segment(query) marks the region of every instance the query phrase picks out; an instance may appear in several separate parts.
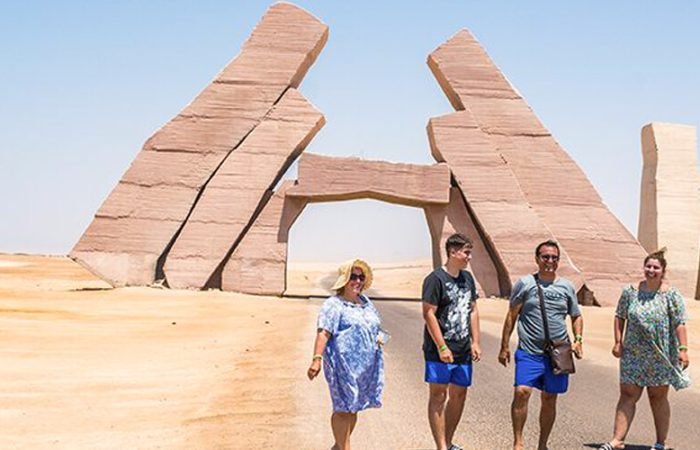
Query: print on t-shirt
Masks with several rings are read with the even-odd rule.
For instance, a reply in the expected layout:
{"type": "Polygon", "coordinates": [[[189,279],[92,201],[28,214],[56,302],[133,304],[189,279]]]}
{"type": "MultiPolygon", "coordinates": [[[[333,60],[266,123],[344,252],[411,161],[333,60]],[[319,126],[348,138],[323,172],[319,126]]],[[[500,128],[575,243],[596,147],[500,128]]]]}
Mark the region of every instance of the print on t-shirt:
{"type": "Polygon", "coordinates": [[[460,289],[457,283],[450,281],[445,284],[446,288],[446,294],[451,299],[444,316],[444,322],[441,328],[445,329],[444,339],[449,340],[461,340],[469,338],[470,334],[471,293],[471,290],[460,289]]]}

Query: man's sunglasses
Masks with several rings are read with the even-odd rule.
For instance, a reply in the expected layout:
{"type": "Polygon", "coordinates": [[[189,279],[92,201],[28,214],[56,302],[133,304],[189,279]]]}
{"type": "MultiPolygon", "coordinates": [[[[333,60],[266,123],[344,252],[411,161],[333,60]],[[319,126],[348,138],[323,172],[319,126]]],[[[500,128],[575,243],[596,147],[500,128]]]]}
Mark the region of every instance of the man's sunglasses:
{"type": "Polygon", "coordinates": [[[555,255],[539,255],[540,259],[543,261],[549,261],[556,262],[559,260],[559,256],[555,255]]]}
{"type": "Polygon", "coordinates": [[[364,282],[366,278],[364,274],[357,274],[353,273],[351,274],[350,275],[350,280],[355,281],[359,281],[364,282]]]}

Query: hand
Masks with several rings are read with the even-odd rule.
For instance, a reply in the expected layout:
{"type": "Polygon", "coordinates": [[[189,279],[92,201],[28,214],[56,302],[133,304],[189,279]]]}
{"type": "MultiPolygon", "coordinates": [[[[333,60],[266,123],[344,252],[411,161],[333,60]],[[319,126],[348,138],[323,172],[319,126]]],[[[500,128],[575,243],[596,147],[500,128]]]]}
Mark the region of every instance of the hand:
{"type": "Polygon", "coordinates": [[[313,380],[320,372],[321,368],[321,359],[316,358],[312,362],[310,366],[307,371],[307,375],[309,379],[309,380],[313,380]]]}
{"type": "Polygon", "coordinates": [[[471,350],[472,361],[476,362],[480,361],[481,356],[481,352],[480,345],[476,343],[472,343],[471,350]]]}
{"type": "Polygon", "coordinates": [[[678,359],[683,369],[687,368],[689,366],[689,362],[688,351],[686,350],[682,350],[680,351],[679,352],[678,359]]]}
{"type": "Polygon", "coordinates": [[[447,348],[439,352],[439,355],[441,362],[446,363],[453,363],[454,361],[453,355],[450,349],[448,348],[447,348]]]}
{"type": "Polygon", "coordinates": [[[581,359],[583,357],[583,353],[582,342],[574,342],[572,346],[572,350],[574,354],[574,355],[577,359],[581,359]]]}
{"type": "Polygon", "coordinates": [[[503,347],[500,351],[498,357],[498,359],[499,363],[506,367],[510,361],[510,352],[508,348],[507,347],[503,347]]]}
{"type": "Polygon", "coordinates": [[[623,351],[623,347],[622,343],[617,343],[613,346],[612,353],[616,358],[620,358],[622,355],[623,351]]]}

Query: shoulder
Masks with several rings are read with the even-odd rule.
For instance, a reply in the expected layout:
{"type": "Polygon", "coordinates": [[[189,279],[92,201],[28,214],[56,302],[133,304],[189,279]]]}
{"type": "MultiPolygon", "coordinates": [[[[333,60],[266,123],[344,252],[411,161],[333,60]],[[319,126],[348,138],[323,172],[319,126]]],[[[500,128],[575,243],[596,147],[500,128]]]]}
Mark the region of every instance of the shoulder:
{"type": "Polygon", "coordinates": [[[426,276],[424,280],[424,284],[433,283],[437,283],[441,282],[444,278],[443,276],[443,272],[444,272],[441,267],[438,267],[431,272],[426,276]]]}
{"type": "Polygon", "coordinates": [[[514,285],[514,289],[518,288],[521,289],[525,289],[536,284],[534,276],[532,274],[528,274],[518,279],[514,285]]]}
{"type": "Polygon", "coordinates": [[[432,271],[425,277],[426,280],[436,278],[440,278],[440,275],[443,271],[441,267],[437,267],[432,271]]]}
{"type": "Polygon", "coordinates": [[[341,300],[335,295],[328,297],[324,302],[321,309],[326,310],[336,308],[340,306],[341,304],[341,300]]]}
{"type": "Polygon", "coordinates": [[[575,288],[573,283],[568,279],[564,277],[560,277],[554,282],[559,285],[575,291],[575,288]]]}
{"type": "Polygon", "coordinates": [[[671,286],[663,293],[668,297],[674,299],[678,299],[682,300],[683,299],[682,295],[679,290],[675,287],[671,286]]]}

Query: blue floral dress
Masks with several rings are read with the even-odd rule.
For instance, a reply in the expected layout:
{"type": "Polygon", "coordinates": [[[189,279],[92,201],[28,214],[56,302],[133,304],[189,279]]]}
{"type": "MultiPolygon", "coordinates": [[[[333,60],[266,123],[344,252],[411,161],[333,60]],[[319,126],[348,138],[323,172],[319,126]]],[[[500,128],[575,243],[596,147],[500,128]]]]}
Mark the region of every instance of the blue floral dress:
{"type": "Polygon", "coordinates": [[[331,335],[325,348],[323,364],[325,377],[329,386],[334,411],[354,413],[369,408],[380,407],[384,383],[384,367],[383,354],[377,340],[380,329],[380,317],[375,307],[367,297],[361,296],[361,304],[356,304],[343,300],[337,296],[332,296],[325,301],[320,311],[318,319],[318,328],[328,331],[331,335]]]}
{"type": "Polygon", "coordinates": [[[642,386],[651,386],[672,385],[677,389],[687,386],[679,375],[676,328],[687,321],[684,301],[680,293],[674,287],[664,291],[649,291],[639,290],[631,285],[623,289],[616,311],[616,316],[626,321],[626,330],[624,334],[623,352],[620,363],[620,383],[642,386]]]}

